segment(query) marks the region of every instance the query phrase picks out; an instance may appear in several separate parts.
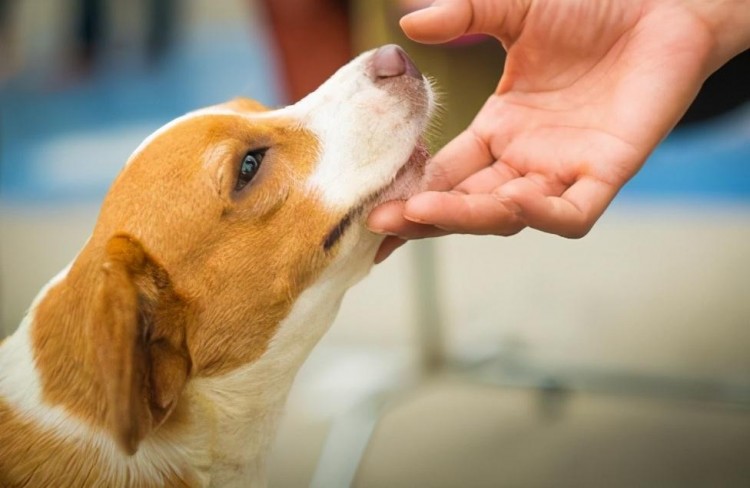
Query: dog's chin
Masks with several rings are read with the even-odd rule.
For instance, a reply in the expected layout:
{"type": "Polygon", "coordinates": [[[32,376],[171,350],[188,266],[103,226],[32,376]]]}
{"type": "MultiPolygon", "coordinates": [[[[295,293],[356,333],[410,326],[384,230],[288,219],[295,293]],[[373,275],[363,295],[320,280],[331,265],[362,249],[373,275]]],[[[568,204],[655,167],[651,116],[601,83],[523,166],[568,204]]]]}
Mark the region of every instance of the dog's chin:
{"type": "Polygon", "coordinates": [[[429,158],[429,153],[424,141],[420,139],[407,162],[399,169],[391,182],[376,193],[371,200],[370,208],[389,201],[398,200],[405,200],[425,189],[424,184],[424,179],[426,163],[429,158]]]}
{"type": "Polygon", "coordinates": [[[363,226],[371,210],[378,205],[395,200],[405,200],[425,189],[425,169],[430,153],[421,137],[417,142],[409,158],[398,170],[389,183],[369,195],[347,213],[334,228],[326,239],[325,247],[331,247],[329,243],[338,240],[346,231],[352,222],[357,222],[363,226]]]}

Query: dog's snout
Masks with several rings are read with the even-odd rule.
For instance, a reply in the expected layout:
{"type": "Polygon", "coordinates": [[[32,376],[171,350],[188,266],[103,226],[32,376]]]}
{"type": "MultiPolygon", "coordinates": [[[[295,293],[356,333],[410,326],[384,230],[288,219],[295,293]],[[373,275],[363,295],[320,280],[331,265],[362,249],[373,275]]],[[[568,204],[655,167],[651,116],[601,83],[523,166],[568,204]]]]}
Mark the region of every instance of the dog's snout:
{"type": "Polygon", "coordinates": [[[407,76],[422,80],[422,74],[404,50],[400,47],[394,44],[390,44],[379,48],[373,55],[371,63],[372,69],[372,74],[375,79],[379,79],[394,78],[402,76],[407,76]]]}

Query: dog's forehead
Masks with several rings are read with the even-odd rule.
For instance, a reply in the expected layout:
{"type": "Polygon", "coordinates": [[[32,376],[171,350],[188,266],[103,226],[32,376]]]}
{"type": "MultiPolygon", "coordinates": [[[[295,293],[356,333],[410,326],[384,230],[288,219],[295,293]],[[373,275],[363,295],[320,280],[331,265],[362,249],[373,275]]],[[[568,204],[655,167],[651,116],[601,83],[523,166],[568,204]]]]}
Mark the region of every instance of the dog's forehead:
{"type": "Polygon", "coordinates": [[[238,129],[248,122],[247,117],[238,111],[218,106],[194,111],[177,118],[164,125],[145,138],[130,156],[126,163],[126,168],[143,155],[145,151],[158,141],[169,140],[173,143],[194,144],[198,142],[203,142],[204,137],[208,135],[212,128],[224,128],[225,130],[233,125],[238,129]]]}
{"type": "Polygon", "coordinates": [[[154,234],[148,240],[155,240],[168,233],[167,224],[178,226],[187,221],[195,222],[219,215],[229,215],[242,208],[246,223],[252,223],[256,216],[291,195],[307,201],[309,206],[315,206],[314,195],[308,195],[304,184],[317,163],[320,148],[316,137],[290,117],[258,117],[260,105],[255,102],[243,99],[189,113],[170,122],[151,135],[137,148],[112,186],[102,208],[102,219],[107,230],[154,234]],[[243,158],[249,151],[269,149],[263,168],[255,184],[240,194],[233,191],[243,158]],[[169,213],[170,219],[159,218],[160,213],[169,213]]]}
{"type": "Polygon", "coordinates": [[[174,119],[159,128],[145,138],[133,152],[126,162],[126,168],[134,161],[150,146],[157,140],[162,139],[167,135],[180,137],[180,135],[195,136],[200,136],[201,128],[194,123],[199,120],[204,133],[213,126],[217,128],[221,127],[225,129],[233,125],[237,130],[247,126],[254,119],[253,115],[266,114],[273,112],[261,103],[255,100],[239,97],[221,104],[192,111],[174,119]]]}

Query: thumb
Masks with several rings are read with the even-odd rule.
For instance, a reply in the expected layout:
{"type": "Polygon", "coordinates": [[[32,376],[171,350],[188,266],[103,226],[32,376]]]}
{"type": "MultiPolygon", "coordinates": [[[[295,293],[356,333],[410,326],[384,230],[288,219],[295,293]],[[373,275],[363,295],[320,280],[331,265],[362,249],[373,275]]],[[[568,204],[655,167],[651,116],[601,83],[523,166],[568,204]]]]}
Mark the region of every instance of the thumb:
{"type": "Polygon", "coordinates": [[[436,0],[432,5],[408,14],[401,18],[400,25],[407,36],[413,40],[424,43],[441,43],[450,41],[463,35],[479,33],[492,35],[505,42],[515,37],[520,30],[531,0],[511,1],[475,0],[436,0]]]}

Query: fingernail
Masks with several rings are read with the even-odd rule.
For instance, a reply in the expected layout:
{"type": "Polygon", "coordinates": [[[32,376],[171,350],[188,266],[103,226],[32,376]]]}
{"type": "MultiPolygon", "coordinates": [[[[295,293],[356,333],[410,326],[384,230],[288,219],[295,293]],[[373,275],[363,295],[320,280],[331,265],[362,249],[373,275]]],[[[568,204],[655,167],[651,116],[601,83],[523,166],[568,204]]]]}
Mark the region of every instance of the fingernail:
{"type": "Polygon", "coordinates": [[[391,232],[381,228],[375,228],[367,226],[368,230],[373,233],[382,235],[387,236],[397,236],[397,234],[391,232]]]}
{"type": "Polygon", "coordinates": [[[436,6],[437,3],[438,5],[438,0],[434,0],[430,2],[424,2],[424,5],[418,6],[419,5],[414,5],[407,9],[408,11],[412,12],[416,12],[430,8],[436,6]]]}
{"type": "Polygon", "coordinates": [[[427,221],[418,217],[413,216],[406,214],[404,214],[404,218],[412,222],[413,222],[421,224],[427,224],[427,221]]]}
{"type": "Polygon", "coordinates": [[[437,0],[436,0],[428,5],[423,6],[415,9],[409,9],[403,12],[401,19],[402,20],[407,17],[420,15],[419,13],[434,7],[437,6],[437,0]]]}

